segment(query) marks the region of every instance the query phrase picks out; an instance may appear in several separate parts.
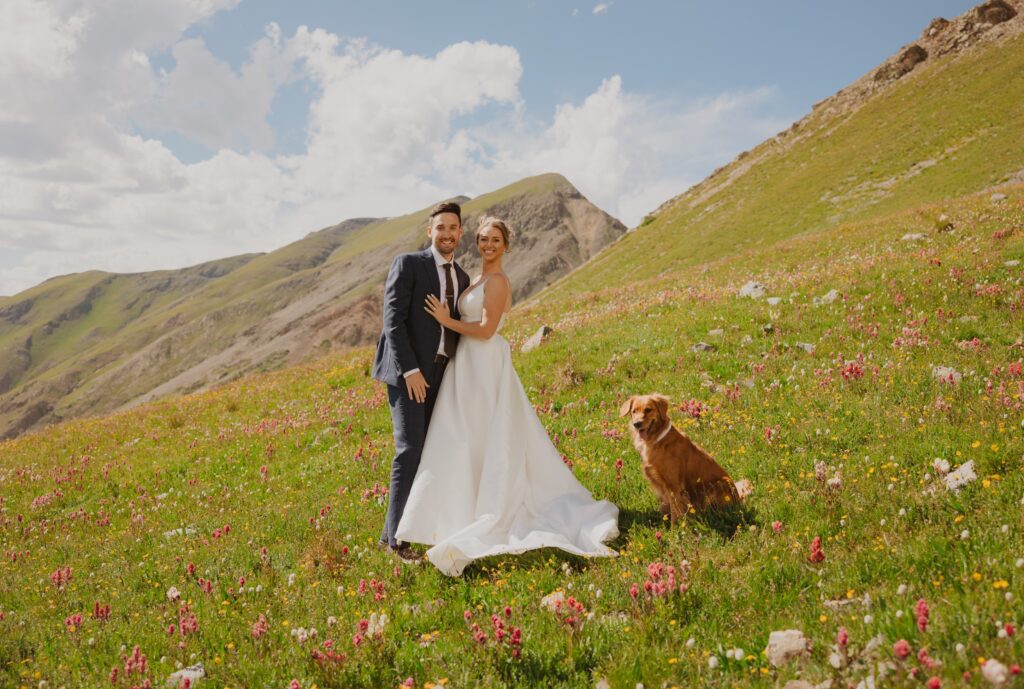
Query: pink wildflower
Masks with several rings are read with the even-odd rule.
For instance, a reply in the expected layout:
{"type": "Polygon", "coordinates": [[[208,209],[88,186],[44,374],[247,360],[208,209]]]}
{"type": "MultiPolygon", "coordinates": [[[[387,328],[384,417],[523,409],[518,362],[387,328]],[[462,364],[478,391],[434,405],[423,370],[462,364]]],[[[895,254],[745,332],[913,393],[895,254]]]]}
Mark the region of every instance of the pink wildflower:
{"type": "Polygon", "coordinates": [[[822,540],[820,536],[815,536],[810,547],[810,553],[808,560],[813,563],[821,563],[826,559],[822,547],[822,540]]]}
{"type": "Polygon", "coordinates": [[[917,625],[920,632],[924,633],[927,629],[930,611],[927,603],[923,598],[918,600],[915,606],[915,613],[917,617],[917,625]]]}

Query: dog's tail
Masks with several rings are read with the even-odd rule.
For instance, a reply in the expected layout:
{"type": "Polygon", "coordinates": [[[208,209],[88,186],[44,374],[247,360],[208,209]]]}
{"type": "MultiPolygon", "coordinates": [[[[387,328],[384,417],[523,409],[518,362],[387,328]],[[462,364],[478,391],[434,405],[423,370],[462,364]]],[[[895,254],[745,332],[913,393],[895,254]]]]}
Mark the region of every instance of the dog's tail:
{"type": "Polygon", "coordinates": [[[744,502],[748,496],[752,494],[754,489],[752,484],[749,480],[744,478],[737,481],[734,484],[736,491],[741,502],[744,502]]]}

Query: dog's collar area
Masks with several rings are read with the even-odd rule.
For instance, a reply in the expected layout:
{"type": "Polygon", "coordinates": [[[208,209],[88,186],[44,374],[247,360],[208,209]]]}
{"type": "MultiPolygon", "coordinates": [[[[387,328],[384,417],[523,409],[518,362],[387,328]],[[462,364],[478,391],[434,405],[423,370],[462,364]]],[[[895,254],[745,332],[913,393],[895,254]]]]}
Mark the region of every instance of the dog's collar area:
{"type": "Polygon", "coordinates": [[[662,440],[663,440],[672,429],[673,425],[670,423],[659,435],[654,441],[654,445],[662,440]]]}

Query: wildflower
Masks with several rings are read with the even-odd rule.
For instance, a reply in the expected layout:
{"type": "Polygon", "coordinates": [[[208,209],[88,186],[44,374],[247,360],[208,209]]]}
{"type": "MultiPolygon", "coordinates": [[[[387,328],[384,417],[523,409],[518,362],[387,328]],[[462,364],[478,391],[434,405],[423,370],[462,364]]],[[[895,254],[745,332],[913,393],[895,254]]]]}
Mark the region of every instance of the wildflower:
{"type": "Polygon", "coordinates": [[[838,492],[842,486],[842,482],[841,473],[837,471],[834,477],[829,479],[826,483],[828,489],[833,492],[838,492]]]}
{"type": "Polygon", "coordinates": [[[841,627],[838,631],[836,641],[837,645],[841,648],[845,648],[848,644],[849,638],[848,633],[845,627],[841,627]]]}
{"type": "Polygon", "coordinates": [[[65,620],[65,624],[67,629],[70,633],[74,633],[82,624],[82,616],[79,612],[69,616],[65,620]]]}
{"type": "Polygon", "coordinates": [[[893,648],[894,655],[900,660],[905,660],[911,653],[911,648],[908,642],[904,639],[901,639],[894,643],[893,648]]]}
{"type": "Polygon", "coordinates": [[[719,660],[717,656],[710,656],[708,659],[708,667],[712,670],[716,669],[719,665],[719,660]]]}
{"type": "Polygon", "coordinates": [[[930,614],[929,607],[926,601],[923,598],[918,600],[915,606],[915,613],[917,617],[917,625],[920,632],[924,633],[927,629],[930,614]]]}
{"type": "Polygon", "coordinates": [[[1014,636],[1016,631],[1015,626],[1011,623],[1007,622],[1004,626],[1004,630],[1007,636],[1010,637],[1014,636]]]}
{"type": "Polygon", "coordinates": [[[92,614],[94,619],[105,621],[109,619],[110,613],[110,606],[109,604],[101,606],[98,600],[94,604],[93,612],[92,614]]]}
{"type": "Polygon", "coordinates": [[[940,689],[941,685],[941,680],[936,676],[931,676],[928,681],[926,685],[928,689],[940,689]]]}
{"type": "Polygon", "coordinates": [[[260,614],[256,622],[253,624],[251,632],[254,639],[259,639],[269,632],[269,624],[266,619],[264,614],[260,614]]]}
{"type": "Polygon", "coordinates": [[[65,567],[57,569],[50,574],[50,581],[59,589],[63,588],[72,578],[72,569],[69,565],[65,567]]]}
{"type": "Polygon", "coordinates": [[[820,536],[815,536],[810,547],[810,553],[808,560],[813,563],[820,563],[824,561],[825,557],[822,547],[822,541],[820,536]]]}
{"type": "Polygon", "coordinates": [[[774,520],[771,526],[773,533],[777,534],[781,532],[783,527],[783,523],[778,520],[774,520]]]}
{"type": "Polygon", "coordinates": [[[823,461],[820,460],[815,462],[814,468],[815,472],[815,478],[819,483],[823,483],[827,477],[827,464],[823,461]]]}
{"type": "Polygon", "coordinates": [[[977,476],[975,470],[974,461],[970,460],[959,466],[956,470],[949,473],[942,478],[947,490],[958,493],[962,487],[976,480],[977,476]]]}
{"type": "Polygon", "coordinates": [[[167,590],[166,596],[170,602],[177,602],[180,598],[180,593],[176,587],[172,586],[167,590]]]}
{"type": "Polygon", "coordinates": [[[1009,669],[1004,665],[994,658],[990,658],[982,665],[981,672],[985,680],[994,685],[1002,685],[1008,681],[1010,674],[1009,669]]]}

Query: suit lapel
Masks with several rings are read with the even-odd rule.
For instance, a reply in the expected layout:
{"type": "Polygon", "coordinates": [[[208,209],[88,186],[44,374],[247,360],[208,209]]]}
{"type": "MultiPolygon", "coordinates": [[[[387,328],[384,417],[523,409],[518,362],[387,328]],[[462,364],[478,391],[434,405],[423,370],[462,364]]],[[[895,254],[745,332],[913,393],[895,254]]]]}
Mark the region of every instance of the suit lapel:
{"type": "Polygon", "coordinates": [[[427,281],[428,291],[439,298],[441,297],[441,287],[439,279],[437,266],[432,252],[429,249],[423,252],[423,261],[427,276],[427,281]]]}

